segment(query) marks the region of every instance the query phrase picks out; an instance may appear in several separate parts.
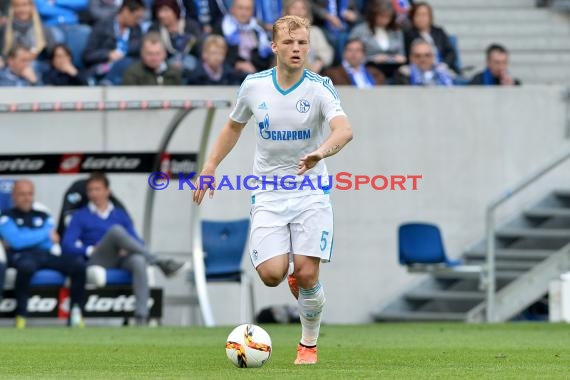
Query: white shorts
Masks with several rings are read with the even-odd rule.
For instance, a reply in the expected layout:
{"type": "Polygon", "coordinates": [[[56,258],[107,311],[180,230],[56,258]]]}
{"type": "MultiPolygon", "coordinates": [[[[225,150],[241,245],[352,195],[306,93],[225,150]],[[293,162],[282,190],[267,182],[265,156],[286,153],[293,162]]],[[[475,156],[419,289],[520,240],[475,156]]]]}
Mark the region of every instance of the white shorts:
{"type": "Polygon", "coordinates": [[[256,203],[251,206],[251,221],[250,244],[249,248],[251,260],[255,267],[267,260],[280,255],[289,253],[320,258],[323,263],[331,260],[333,241],[333,212],[328,195],[310,195],[300,197],[275,201],[256,203]]]}

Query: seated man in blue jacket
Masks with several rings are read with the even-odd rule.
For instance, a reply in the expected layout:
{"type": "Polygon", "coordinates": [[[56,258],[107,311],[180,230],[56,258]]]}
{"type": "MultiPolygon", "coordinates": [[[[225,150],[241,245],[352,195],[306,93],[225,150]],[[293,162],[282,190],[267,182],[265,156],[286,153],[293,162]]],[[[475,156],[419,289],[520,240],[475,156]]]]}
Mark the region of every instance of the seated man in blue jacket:
{"type": "Polygon", "coordinates": [[[150,293],[146,268],[147,264],[158,266],[165,276],[170,277],[178,273],[185,267],[185,263],[169,259],[159,259],[153,255],[145,248],[144,243],[135,231],[133,223],[125,210],[114,206],[110,199],[109,179],[102,173],[93,173],[86,182],[88,202],[87,206],[75,211],[64,234],[62,244],[63,254],[83,257],[89,265],[97,265],[107,268],[121,268],[130,271],[133,277],[133,290],[136,300],[134,316],[137,325],[144,325],[148,323],[149,310],[148,303],[150,293]]]}
{"type": "MultiPolygon", "coordinates": [[[[0,215],[0,234],[6,247],[8,266],[16,268],[17,272],[14,291],[17,303],[16,312],[16,328],[22,328],[26,326],[27,307],[29,295],[30,282],[34,273],[40,269],[56,269],[71,278],[70,300],[71,302],[70,309],[77,306],[82,310],[85,296],[86,268],[84,262],[74,257],[57,255],[58,252],[53,248],[60,241],[53,220],[46,212],[33,209],[34,197],[34,186],[32,182],[24,178],[15,182],[12,194],[14,207],[0,215]]],[[[69,324],[73,326],[83,326],[82,318],[71,320],[69,324]]]]}

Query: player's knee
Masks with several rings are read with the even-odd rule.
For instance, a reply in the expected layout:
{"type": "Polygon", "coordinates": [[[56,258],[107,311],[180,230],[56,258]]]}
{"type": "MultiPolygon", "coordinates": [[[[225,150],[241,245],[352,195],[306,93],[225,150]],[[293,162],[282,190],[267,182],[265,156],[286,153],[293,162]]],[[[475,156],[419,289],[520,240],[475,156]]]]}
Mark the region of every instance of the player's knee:
{"type": "Polygon", "coordinates": [[[283,280],[285,276],[285,274],[278,271],[271,270],[262,270],[258,271],[260,278],[266,286],[273,287],[275,287],[279,285],[283,280]]]}
{"type": "Polygon", "coordinates": [[[263,276],[261,276],[261,279],[266,286],[270,287],[274,287],[278,286],[281,282],[283,278],[283,277],[276,276],[271,274],[263,276]]]}
{"type": "Polygon", "coordinates": [[[311,289],[317,284],[318,280],[318,271],[314,270],[313,266],[302,266],[295,269],[294,274],[297,281],[298,287],[305,289],[311,289]]]}

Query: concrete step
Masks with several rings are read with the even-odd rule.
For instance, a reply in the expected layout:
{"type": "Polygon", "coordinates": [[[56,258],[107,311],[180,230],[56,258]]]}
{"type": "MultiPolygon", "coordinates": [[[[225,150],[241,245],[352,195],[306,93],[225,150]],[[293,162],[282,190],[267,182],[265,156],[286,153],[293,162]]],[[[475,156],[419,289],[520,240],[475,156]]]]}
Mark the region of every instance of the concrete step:
{"type": "MultiPolygon", "coordinates": [[[[442,280],[447,279],[456,279],[460,280],[463,279],[479,279],[481,274],[474,272],[454,272],[450,271],[448,272],[440,272],[432,273],[432,277],[436,279],[442,280]]],[[[515,279],[525,272],[523,271],[496,271],[496,278],[499,280],[503,280],[510,281],[515,279]]]]}
{"type": "MultiPolygon", "coordinates": [[[[566,52],[565,51],[559,52],[542,52],[538,54],[530,52],[521,52],[515,51],[510,53],[510,65],[547,65],[553,64],[570,65],[570,51],[566,52]]],[[[461,51],[460,56],[463,62],[481,67],[485,64],[485,55],[484,51],[461,51]]]]}
{"type": "Polygon", "coordinates": [[[526,65],[522,66],[514,64],[510,66],[510,72],[516,77],[522,80],[523,83],[530,84],[542,83],[547,84],[561,84],[570,82],[570,66],[558,65],[560,64],[542,65],[541,67],[532,65],[526,65]]]}
{"type": "Polygon", "coordinates": [[[508,8],[535,8],[535,0],[461,0],[462,1],[454,0],[430,0],[429,3],[437,12],[442,8],[483,8],[487,9],[508,8]]]}
{"type": "Polygon", "coordinates": [[[545,36],[558,35],[564,35],[568,36],[570,33],[570,27],[568,23],[548,22],[535,22],[522,25],[519,23],[513,23],[505,22],[475,25],[475,27],[471,24],[462,22],[460,23],[447,23],[443,26],[447,32],[458,37],[458,41],[460,48],[462,45],[462,38],[473,36],[493,37],[497,39],[500,39],[506,36],[534,36],[541,35],[545,36]]]}
{"type": "Polygon", "coordinates": [[[464,36],[459,42],[459,46],[460,52],[477,51],[484,56],[485,49],[492,43],[499,43],[505,46],[510,52],[533,52],[538,55],[543,51],[550,52],[557,51],[566,52],[570,52],[570,37],[562,35],[547,36],[543,35],[536,35],[534,36],[526,36],[520,37],[514,36],[505,36],[498,38],[487,36],[464,36]]]}
{"type": "Polygon", "coordinates": [[[474,28],[479,23],[488,24],[498,22],[519,22],[523,24],[535,22],[544,22],[548,20],[560,19],[560,16],[555,15],[550,10],[531,8],[512,9],[506,8],[474,8],[470,10],[454,8],[441,8],[434,12],[434,23],[444,27],[448,24],[462,22],[469,24],[473,24],[474,28]]]}
{"type": "Polygon", "coordinates": [[[479,301],[485,299],[485,293],[476,291],[456,291],[436,290],[432,290],[416,289],[404,295],[405,299],[416,301],[438,300],[455,301],[479,301]]]}
{"type": "Polygon", "coordinates": [[[408,322],[417,321],[464,321],[466,317],[466,313],[440,312],[411,311],[385,311],[376,314],[374,317],[376,321],[410,321],[408,322]]]}
{"type": "Polygon", "coordinates": [[[570,239],[570,229],[559,229],[537,228],[511,227],[500,228],[496,233],[496,237],[499,238],[509,239],[514,238],[525,238],[548,239],[570,239]]]}
{"type": "Polygon", "coordinates": [[[532,218],[543,218],[564,217],[570,217],[570,208],[560,208],[540,207],[536,207],[531,209],[526,210],[523,212],[524,216],[532,218]]]}
{"type": "MultiPolygon", "coordinates": [[[[524,261],[504,260],[498,260],[494,263],[497,270],[506,271],[527,271],[529,270],[539,263],[539,261],[527,261],[529,260],[524,261]]],[[[487,262],[483,259],[479,259],[477,260],[469,260],[468,265],[476,265],[483,266],[487,262]]]]}
{"type": "MultiPolygon", "coordinates": [[[[515,249],[496,249],[496,260],[530,260],[541,261],[547,258],[551,255],[556,252],[555,250],[515,249]]],[[[484,249],[473,249],[465,253],[464,258],[470,260],[485,259],[486,253],[484,249]]]]}

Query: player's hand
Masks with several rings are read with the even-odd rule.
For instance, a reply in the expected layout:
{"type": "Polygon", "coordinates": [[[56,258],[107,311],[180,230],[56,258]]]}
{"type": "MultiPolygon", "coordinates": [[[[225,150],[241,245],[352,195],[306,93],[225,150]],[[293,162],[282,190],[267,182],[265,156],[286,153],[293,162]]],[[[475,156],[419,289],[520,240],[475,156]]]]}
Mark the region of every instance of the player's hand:
{"type": "Polygon", "coordinates": [[[199,205],[200,205],[205,195],[208,188],[209,188],[209,198],[212,199],[214,195],[214,190],[216,186],[215,179],[215,169],[211,169],[205,167],[197,178],[194,184],[196,189],[193,193],[193,201],[199,205]],[[208,178],[214,178],[214,180],[211,184],[204,180],[201,180],[201,178],[207,179],[208,178]]]}
{"type": "Polygon", "coordinates": [[[317,151],[308,154],[300,159],[298,166],[298,175],[302,175],[307,171],[313,168],[318,162],[324,158],[323,154],[317,151]]]}

